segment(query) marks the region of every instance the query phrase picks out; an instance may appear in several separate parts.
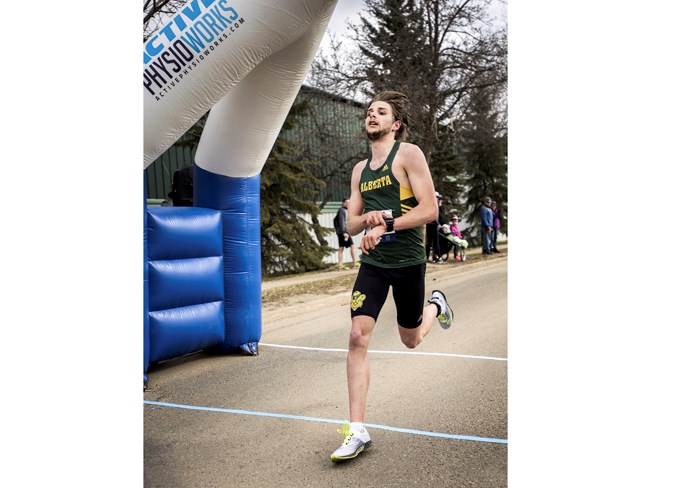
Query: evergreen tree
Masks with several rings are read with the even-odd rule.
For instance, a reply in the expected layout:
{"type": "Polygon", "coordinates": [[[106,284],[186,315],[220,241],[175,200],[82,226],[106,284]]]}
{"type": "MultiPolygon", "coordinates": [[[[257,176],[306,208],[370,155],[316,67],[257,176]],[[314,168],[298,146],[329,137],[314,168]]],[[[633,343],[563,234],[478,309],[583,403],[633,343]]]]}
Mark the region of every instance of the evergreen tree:
{"type": "Polygon", "coordinates": [[[456,134],[450,126],[440,125],[437,132],[439,143],[435,145],[431,157],[430,170],[436,190],[444,196],[444,203],[448,219],[454,213],[461,216],[465,209],[466,169],[465,162],[459,153],[456,134]]]}
{"type": "Polygon", "coordinates": [[[365,5],[366,11],[373,20],[368,20],[361,15],[365,37],[359,47],[362,57],[363,77],[370,82],[364,89],[371,96],[385,90],[395,90],[406,94],[411,102],[410,124],[412,141],[418,140],[426,124],[422,122],[424,111],[419,109],[425,105],[422,95],[421,87],[429,83],[428,77],[430,72],[426,63],[425,39],[423,35],[422,17],[414,0],[366,0],[365,5]]]}
{"type": "Polygon", "coordinates": [[[501,232],[507,234],[508,195],[507,152],[507,130],[502,117],[503,113],[500,109],[500,100],[504,94],[494,85],[477,88],[473,91],[468,111],[461,129],[462,151],[467,168],[467,202],[464,217],[470,224],[465,233],[474,244],[480,242],[481,234],[481,220],[480,209],[484,197],[488,196],[497,201],[503,217],[501,232]]]}
{"type": "MultiPolygon", "coordinates": [[[[331,230],[320,226],[317,220],[320,209],[316,204],[323,182],[313,176],[313,170],[319,162],[306,160],[300,157],[298,145],[282,137],[278,137],[261,173],[261,230],[262,274],[269,275],[310,271],[326,267],[322,259],[334,251],[326,245],[318,243],[314,236],[330,234],[331,230]]],[[[299,118],[308,110],[307,102],[296,102],[292,107],[280,132],[292,130],[298,123],[299,118]]]]}

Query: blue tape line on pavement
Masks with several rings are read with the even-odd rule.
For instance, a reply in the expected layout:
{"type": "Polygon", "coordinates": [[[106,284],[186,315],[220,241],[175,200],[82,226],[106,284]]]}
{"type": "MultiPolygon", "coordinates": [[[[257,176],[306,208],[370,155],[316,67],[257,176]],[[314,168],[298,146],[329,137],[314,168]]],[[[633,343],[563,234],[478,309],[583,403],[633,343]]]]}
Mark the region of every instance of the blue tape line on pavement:
{"type": "MultiPolygon", "coordinates": [[[[346,421],[335,419],[330,419],[283,414],[232,409],[195,406],[152,401],[144,400],[144,404],[184,409],[248,415],[310,421],[317,422],[342,425],[346,421]]],[[[365,427],[410,434],[453,439],[492,443],[507,444],[507,439],[493,438],[450,434],[395,427],[365,423],[365,427]]]]}

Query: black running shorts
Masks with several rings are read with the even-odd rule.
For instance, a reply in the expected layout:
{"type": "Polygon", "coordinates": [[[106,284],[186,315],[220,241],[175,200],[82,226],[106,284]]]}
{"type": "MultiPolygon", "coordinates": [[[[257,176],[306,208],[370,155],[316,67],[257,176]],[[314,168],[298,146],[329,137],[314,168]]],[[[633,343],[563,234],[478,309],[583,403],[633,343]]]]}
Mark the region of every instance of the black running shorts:
{"type": "Polygon", "coordinates": [[[338,246],[341,248],[349,248],[353,245],[353,241],[351,236],[349,234],[348,239],[344,239],[344,235],[342,234],[337,234],[338,240],[338,246]]]}
{"type": "Polygon", "coordinates": [[[351,317],[362,315],[367,315],[377,320],[380,311],[387,298],[390,286],[393,290],[393,297],[396,307],[398,324],[404,328],[416,328],[421,324],[425,290],[425,275],[426,263],[398,268],[383,268],[364,263],[361,263],[351,296],[351,317]]]}

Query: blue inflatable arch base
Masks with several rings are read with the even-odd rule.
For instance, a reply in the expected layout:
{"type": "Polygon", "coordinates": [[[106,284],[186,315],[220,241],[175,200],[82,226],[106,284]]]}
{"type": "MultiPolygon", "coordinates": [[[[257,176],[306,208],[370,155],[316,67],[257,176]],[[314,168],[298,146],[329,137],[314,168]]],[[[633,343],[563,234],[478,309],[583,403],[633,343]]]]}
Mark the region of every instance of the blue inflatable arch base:
{"type": "Polygon", "coordinates": [[[260,197],[260,175],[248,178],[231,178],[195,168],[195,207],[147,207],[145,213],[146,218],[144,277],[145,281],[144,372],[146,381],[149,365],[202,350],[218,353],[234,352],[240,350],[256,356],[262,328],[261,311],[260,197]]]}

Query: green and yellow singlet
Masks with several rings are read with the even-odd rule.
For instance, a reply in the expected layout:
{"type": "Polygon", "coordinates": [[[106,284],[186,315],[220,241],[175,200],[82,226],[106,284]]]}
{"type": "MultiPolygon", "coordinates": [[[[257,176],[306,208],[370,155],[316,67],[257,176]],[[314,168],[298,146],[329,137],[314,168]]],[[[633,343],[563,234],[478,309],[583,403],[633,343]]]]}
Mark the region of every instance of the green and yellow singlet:
{"type": "MultiPolygon", "coordinates": [[[[369,157],[360,177],[359,187],[364,204],[364,213],[376,210],[392,210],[393,218],[400,217],[418,205],[412,190],[402,186],[392,173],[392,163],[400,145],[400,141],[396,141],[383,165],[376,170],[370,169],[371,155],[369,157]]],[[[425,263],[425,249],[422,236],[422,226],[415,228],[396,231],[396,240],[389,242],[380,242],[374,249],[369,251],[369,255],[362,254],[361,262],[380,267],[395,268],[425,263]]]]}

